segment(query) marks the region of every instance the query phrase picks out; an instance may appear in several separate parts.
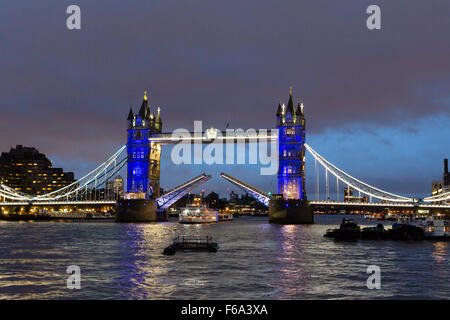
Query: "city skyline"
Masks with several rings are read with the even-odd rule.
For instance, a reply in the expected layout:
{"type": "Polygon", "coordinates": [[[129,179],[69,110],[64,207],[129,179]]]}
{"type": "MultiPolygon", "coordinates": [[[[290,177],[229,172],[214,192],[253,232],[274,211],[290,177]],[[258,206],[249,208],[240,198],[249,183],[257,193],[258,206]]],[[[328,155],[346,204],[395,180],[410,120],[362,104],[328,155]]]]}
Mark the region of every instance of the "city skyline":
{"type": "MultiPolygon", "coordinates": [[[[125,142],[126,118],[130,105],[138,109],[144,90],[148,90],[151,108],[161,107],[164,133],[179,128],[192,129],[194,120],[203,120],[205,125],[224,129],[227,124],[232,128],[275,128],[278,100],[287,103],[289,86],[294,86],[294,98],[304,101],[307,124],[306,141],[339,167],[373,185],[393,192],[417,196],[430,195],[432,181],[441,179],[443,168],[442,159],[450,157],[445,147],[450,141],[450,98],[446,90],[450,77],[446,62],[449,50],[437,31],[448,30],[450,24],[444,15],[450,5],[440,3],[441,10],[430,10],[425,3],[400,1],[395,4],[384,4],[389,14],[383,16],[384,29],[375,35],[364,28],[365,16],[355,14],[367,7],[366,3],[352,2],[344,7],[331,3],[324,10],[317,4],[286,3],[282,8],[272,7],[263,1],[257,5],[243,4],[240,15],[228,4],[197,7],[196,3],[173,6],[158,2],[151,5],[136,2],[130,8],[118,2],[110,8],[80,0],[85,24],[80,32],[72,33],[57,25],[64,23],[66,3],[26,4],[35,10],[24,10],[25,4],[7,4],[2,11],[0,36],[7,45],[0,55],[5,64],[5,71],[0,75],[2,106],[0,149],[5,152],[17,144],[35,147],[50,158],[56,166],[75,172],[76,178],[91,170],[125,142]],[[414,23],[417,18],[432,21],[426,26],[414,23]],[[161,13],[172,23],[163,24],[161,13]],[[191,27],[188,33],[183,30],[187,23],[191,27]]],[[[204,171],[217,178],[202,187],[207,190],[216,190],[222,195],[236,189],[217,177],[221,171],[237,176],[261,189],[274,191],[276,178],[260,176],[258,166],[176,166],[167,161],[171,147],[164,147],[161,178],[162,187],[170,188],[204,171]]],[[[311,197],[312,160],[307,158],[307,188],[311,197]]]]}

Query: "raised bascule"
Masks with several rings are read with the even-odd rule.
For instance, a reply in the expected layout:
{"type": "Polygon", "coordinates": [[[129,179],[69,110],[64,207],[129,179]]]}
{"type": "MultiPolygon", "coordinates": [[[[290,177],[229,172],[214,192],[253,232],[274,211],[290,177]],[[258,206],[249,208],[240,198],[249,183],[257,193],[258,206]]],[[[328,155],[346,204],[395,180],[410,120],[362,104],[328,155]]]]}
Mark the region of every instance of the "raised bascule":
{"type": "Polygon", "coordinates": [[[313,211],[348,211],[356,208],[361,211],[382,210],[402,210],[408,212],[450,212],[450,192],[445,192],[420,199],[397,195],[372,186],[348,174],[328,161],[307,144],[305,139],[306,123],[303,103],[294,104],[291,89],[287,105],[279,103],[276,113],[276,130],[243,131],[230,134],[212,128],[200,133],[194,132],[181,136],[175,136],[170,133],[162,133],[161,108],[156,108],[156,116],[152,111],[146,91],[138,113],[134,113],[131,107],[127,119],[127,143],[119,149],[108,159],[92,171],[71,184],[46,194],[36,195],[29,195],[0,183],[0,210],[23,209],[28,212],[38,208],[45,209],[64,206],[76,210],[83,207],[96,208],[116,208],[116,220],[120,222],[150,222],[168,220],[166,209],[187,193],[210,179],[210,175],[202,174],[162,194],[160,186],[160,166],[162,145],[179,143],[250,142],[276,142],[278,149],[277,194],[267,193],[225,173],[219,175],[243,190],[269,208],[269,222],[282,224],[313,223],[313,211]],[[122,199],[96,199],[97,189],[111,180],[127,165],[127,177],[126,192],[122,199]],[[314,159],[316,171],[316,196],[314,200],[307,200],[305,180],[305,154],[307,150],[314,159]],[[357,199],[363,199],[363,194],[368,201],[351,202],[340,201],[339,192],[339,184],[358,193],[357,199]],[[325,172],[326,201],[320,200],[318,168],[322,166],[325,172]],[[336,201],[330,198],[330,175],[336,179],[336,201]]]}

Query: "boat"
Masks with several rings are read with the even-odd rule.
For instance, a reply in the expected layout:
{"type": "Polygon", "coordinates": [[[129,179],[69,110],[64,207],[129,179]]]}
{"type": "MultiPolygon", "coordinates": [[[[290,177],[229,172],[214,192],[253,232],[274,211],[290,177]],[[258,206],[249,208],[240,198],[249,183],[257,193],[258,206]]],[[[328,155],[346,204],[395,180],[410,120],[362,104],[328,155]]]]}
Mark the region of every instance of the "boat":
{"type": "Polygon", "coordinates": [[[163,250],[163,254],[168,255],[174,255],[178,250],[187,251],[200,251],[217,252],[218,248],[218,244],[212,241],[212,236],[178,236],[173,239],[173,243],[167,247],[163,250]]]}
{"type": "Polygon", "coordinates": [[[423,229],[414,225],[410,224],[401,224],[395,223],[391,226],[393,227],[388,232],[389,236],[387,237],[392,240],[423,240],[424,238],[424,233],[423,229]]]}
{"type": "Polygon", "coordinates": [[[324,237],[331,237],[335,239],[336,240],[355,240],[360,238],[361,237],[361,233],[360,228],[357,224],[354,219],[349,219],[343,218],[342,222],[339,228],[332,229],[328,229],[324,237]]]}
{"type": "Polygon", "coordinates": [[[450,239],[450,224],[449,220],[446,216],[442,215],[432,215],[434,216],[429,216],[424,220],[417,220],[415,225],[423,229],[424,233],[424,238],[431,240],[446,240],[450,239]]]}
{"type": "Polygon", "coordinates": [[[386,229],[385,231],[383,224],[379,224],[375,227],[367,227],[362,229],[361,232],[361,239],[371,240],[375,240],[388,239],[389,237],[389,233],[386,229]]]}
{"type": "Polygon", "coordinates": [[[209,208],[205,205],[189,205],[182,209],[179,218],[179,223],[186,224],[214,223],[219,222],[219,216],[217,211],[209,208]]]}
{"type": "Polygon", "coordinates": [[[232,221],[233,219],[233,214],[231,213],[219,213],[218,218],[219,221],[232,221]]]}

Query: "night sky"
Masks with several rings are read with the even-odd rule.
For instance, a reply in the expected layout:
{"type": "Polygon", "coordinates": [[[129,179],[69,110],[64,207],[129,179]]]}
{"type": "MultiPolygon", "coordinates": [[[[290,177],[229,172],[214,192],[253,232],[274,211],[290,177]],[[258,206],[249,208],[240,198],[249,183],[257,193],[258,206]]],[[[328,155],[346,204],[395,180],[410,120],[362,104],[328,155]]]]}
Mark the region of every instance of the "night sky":
{"type": "MultiPolygon", "coordinates": [[[[294,88],[294,99],[304,101],[307,120],[307,142],[329,161],[356,177],[388,191],[413,196],[430,195],[432,181],[442,179],[444,157],[450,157],[450,44],[450,2],[446,0],[411,1],[317,0],[250,1],[180,0],[143,1],[131,0],[22,1],[2,0],[0,4],[0,131],[0,152],[18,144],[35,147],[49,157],[55,165],[80,176],[94,168],[126,142],[126,120],[130,104],[137,110],[147,89],[152,113],[158,105],[162,108],[163,131],[169,132],[177,128],[193,129],[193,120],[203,120],[204,127],[231,128],[274,128],[278,100],[287,103],[290,85],[294,88]],[[71,4],[80,5],[82,12],[82,31],[69,31],[66,27],[66,7],[71,4]],[[382,30],[370,31],[366,28],[366,8],[372,4],[380,5],[382,12],[382,30]]],[[[276,191],[276,177],[259,176],[259,166],[196,166],[192,165],[176,166],[170,163],[170,146],[163,153],[162,186],[172,187],[202,172],[211,173],[216,178],[204,186],[207,192],[214,189],[223,196],[235,187],[217,176],[221,172],[232,174],[266,191],[276,191]]],[[[314,163],[308,156],[307,187],[311,198],[314,191],[313,177],[314,163]]]]}

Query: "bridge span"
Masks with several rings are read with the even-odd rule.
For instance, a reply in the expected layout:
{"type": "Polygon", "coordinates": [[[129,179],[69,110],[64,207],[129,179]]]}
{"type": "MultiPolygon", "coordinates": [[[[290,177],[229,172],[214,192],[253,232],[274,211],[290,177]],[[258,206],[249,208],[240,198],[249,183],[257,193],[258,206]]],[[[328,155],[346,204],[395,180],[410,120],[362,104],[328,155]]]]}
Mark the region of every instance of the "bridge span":
{"type": "MultiPolygon", "coordinates": [[[[146,93],[138,114],[131,109],[127,119],[127,144],[121,147],[110,157],[96,168],[70,185],[41,195],[29,195],[0,183],[0,209],[4,207],[79,206],[100,206],[111,207],[116,204],[116,200],[100,199],[95,198],[97,189],[107,184],[121,169],[126,167],[127,173],[126,195],[123,200],[128,201],[127,209],[133,201],[160,211],[167,208],[188,192],[210,179],[209,175],[203,174],[177,186],[160,196],[160,173],[161,145],[181,143],[256,143],[267,142],[276,143],[278,154],[277,190],[275,194],[267,193],[223,172],[222,177],[247,192],[272,210],[271,204],[277,203],[277,212],[274,216],[281,215],[288,216],[296,212],[281,212],[291,205],[300,207],[305,204],[304,213],[309,215],[309,206],[314,210],[348,210],[356,208],[363,210],[396,210],[413,211],[423,210],[448,212],[450,208],[450,192],[434,195],[420,199],[385,191],[356,178],[334,165],[305,142],[306,123],[303,105],[299,103],[295,109],[291,89],[288,105],[279,104],[276,113],[276,129],[245,130],[221,130],[213,128],[191,132],[184,130],[173,133],[163,133],[159,107],[156,116],[151,114],[146,93]],[[315,185],[315,200],[306,202],[305,173],[306,151],[312,155],[316,174],[315,185]],[[340,201],[339,191],[341,187],[357,192],[359,200],[364,198],[368,201],[346,202],[340,201]],[[325,201],[320,201],[319,168],[324,170],[325,201]],[[336,201],[330,200],[330,186],[333,178],[336,183],[336,201]]],[[[144,221],[155,221],[150,218],[144,221]]]]}

